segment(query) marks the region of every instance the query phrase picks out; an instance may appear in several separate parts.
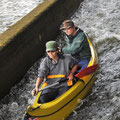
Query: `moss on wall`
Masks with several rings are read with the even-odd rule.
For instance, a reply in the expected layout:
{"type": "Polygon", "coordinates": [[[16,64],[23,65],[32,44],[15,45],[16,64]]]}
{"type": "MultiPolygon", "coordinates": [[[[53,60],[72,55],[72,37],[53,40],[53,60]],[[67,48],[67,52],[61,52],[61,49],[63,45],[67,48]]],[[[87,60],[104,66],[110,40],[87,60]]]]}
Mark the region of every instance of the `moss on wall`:
{"type": "Polygon", "coordinates": [[[59,27],[63,20],[70,16],[79,6],[82,0],[45,0],[45,2],[44,2],[37,7],[27,15],[15,24],[12,26],[6,31],[0,35],[0,98],[1,98],[8,93],[11,87],[21,80],[21,79],[26,72],[31,66],[36,61],[45,54],[45,45],[46,41],[55,39],[59,32],[59,27]]]}

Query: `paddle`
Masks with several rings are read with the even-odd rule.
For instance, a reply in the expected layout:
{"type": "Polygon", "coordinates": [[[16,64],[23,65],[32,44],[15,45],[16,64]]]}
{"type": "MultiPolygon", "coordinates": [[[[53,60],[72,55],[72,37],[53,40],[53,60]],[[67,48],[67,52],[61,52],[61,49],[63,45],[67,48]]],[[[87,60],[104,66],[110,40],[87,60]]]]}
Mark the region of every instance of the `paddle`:
{"type": "Polygon", "coordinates": [[[62,81],[53,83],[53,84],[46,86],[45,88],[39,89],[39,91],[43,91],[44,90],[55,86],[58,85],[63,82],[67,81],[67,78],[63,78],[62,81]]]}
{"type": "Polygon", "coordinates": [[[96,65],[93,65],[89,67],[85,68],[75,75],[75,77],[80,78],[95,72],[98,66],[98,64],[94,64],[96,65]]]}
{"type": "MultiPolygon", "coordinates": [[[[98,64],[94,64],[96,65],[93,65],[82,70],[78,73],[74,76],[79,79],[80,78],[93,73],[95,72],[98,66],[98,64]]],[[[64,82],[68,80],[67,78],[63,78],[63,80],[62,78],[60,82],[57,82],[51,85],[47,86],[46,87],[39,90],[39,91],[43,91],[44,90],[55,86],[60,84],[60,83],[64,82]]]]}

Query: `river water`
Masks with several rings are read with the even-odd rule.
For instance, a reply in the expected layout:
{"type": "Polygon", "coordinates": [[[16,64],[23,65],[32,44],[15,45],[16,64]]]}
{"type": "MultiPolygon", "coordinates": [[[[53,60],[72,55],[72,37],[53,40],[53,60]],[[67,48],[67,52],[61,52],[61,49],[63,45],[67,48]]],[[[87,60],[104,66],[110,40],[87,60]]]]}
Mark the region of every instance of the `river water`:
{"type": "Polygon", "coordinates": [[[27,14],[39,4],[44,1],[42,0],[0,0],[0,33],[4,32],[6,30],[15,23],[19,20],[24,16],[27,14]]]}
{"type": "MultiPolygon", "coordinates": [[[[97,79],[89,95],[83,100],[82,104],[77,107],[73,113],[69,116],[68,120],[120,120],[120,0],[84,0],[84,1],[80,6],[80,7],[72,17],[73,21],[91,37],[92,37],[97,46],[97,49],[99,57],[99,68],[97,74],[97,79]]],[[[22,120],[23,115],[24,111],[28,105],[33,103],[34,98],[32,97],[30,93],[31,91],[34,87],[36,79],[37,74],[37,70],[39,65],[40,60],[39,60],[30,68],[20,83],[12,88],[10,94],[0,101],[0,120],[22,120]]]]}

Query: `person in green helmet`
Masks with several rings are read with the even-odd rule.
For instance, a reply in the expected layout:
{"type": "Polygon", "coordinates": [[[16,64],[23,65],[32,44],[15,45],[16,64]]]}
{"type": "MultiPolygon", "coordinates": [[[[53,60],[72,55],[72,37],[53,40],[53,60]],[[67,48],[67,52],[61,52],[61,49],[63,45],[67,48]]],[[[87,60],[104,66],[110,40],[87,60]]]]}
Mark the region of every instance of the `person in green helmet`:
{"type": "Polygon", "coordinates": [[[40,65],[40,66],[38,70],[38,77],[36,82],[36,86],[32,91],[32,95],[35,95],[35,93],[37,94],[39,90],[39,86],[40,86],[44,78],[46,78],[46,84],[49,85],[53,84],[53,83],[61,81],[62,78],[68,78],[68,82],[62,82],[58,85],[47,89],[43,90],[39,99],[39,103],[45,103],[55,99],[56,97],[61,95],[69,89],[68,85],[69,81],[73,80],[73,75],[77,69],[78,65],[77,61],[70,55],[65,55],[59,54],[59,52],[58,45],[56,41],[50,41],[46,43],[46,51],[47,55],[43,60],[40,65]]]}

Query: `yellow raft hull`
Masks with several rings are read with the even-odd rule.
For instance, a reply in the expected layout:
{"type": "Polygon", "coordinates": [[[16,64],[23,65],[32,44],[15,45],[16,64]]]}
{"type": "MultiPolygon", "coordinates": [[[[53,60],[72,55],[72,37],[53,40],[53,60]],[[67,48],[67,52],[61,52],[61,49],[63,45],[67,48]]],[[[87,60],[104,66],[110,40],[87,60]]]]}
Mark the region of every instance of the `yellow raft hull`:
{"type": "MultiPolygon", "coordinates": [[[[26,114],[27,114],[34,118],[38,118],[35,120],[65,120],[75,108],[80,102],[80,100],[83,100],[89,91],[90,89],[93,85],[95,81],[95,73],[91,73],[93,74],[90,74],[79,79],[81,79],[85,81],[83,82],[78,80],[76,84],[73,86],[65,93],[59,97],[52,101],[47,103],[41,104],[40,104],[37,102],[41,93],[42,92],[39,92],[32,106],[29,106],[27,112],[26,110],[26,114]]],[[[90,61],[88,67],[93,65],[98,64],[98,60],[97,53],[94,46],[92,42],[88,39],[89,44],[91,51],[92,56],[90,61]]]]}

